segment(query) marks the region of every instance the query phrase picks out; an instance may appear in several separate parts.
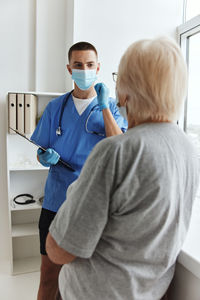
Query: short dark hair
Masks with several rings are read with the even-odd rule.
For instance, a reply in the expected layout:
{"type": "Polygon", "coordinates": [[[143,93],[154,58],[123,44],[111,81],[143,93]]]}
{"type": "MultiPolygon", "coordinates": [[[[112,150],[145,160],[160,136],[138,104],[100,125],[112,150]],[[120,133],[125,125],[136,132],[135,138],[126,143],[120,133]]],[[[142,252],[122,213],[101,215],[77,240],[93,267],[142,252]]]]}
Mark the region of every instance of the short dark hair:
{"type": "Polygon", "coordinates": [[[72,54],[73,51],[85,51],[90,50],[94,51],[97,57],[98,57],[98,54],[96,48],[91,44],[87,42],[78,42],[71,46],[68,52],[68,60],[70,61],[72,54]]]}

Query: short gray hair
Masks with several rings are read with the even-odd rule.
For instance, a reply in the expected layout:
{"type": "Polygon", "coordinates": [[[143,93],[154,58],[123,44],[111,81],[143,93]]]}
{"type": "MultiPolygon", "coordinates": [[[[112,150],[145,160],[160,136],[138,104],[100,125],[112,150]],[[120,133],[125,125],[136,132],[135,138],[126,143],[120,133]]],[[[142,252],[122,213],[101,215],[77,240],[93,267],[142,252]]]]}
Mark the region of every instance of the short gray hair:
{"type": "Polygon", "coordinates": [[[130,117],[137,121],[173,121],[177,120],[184,100],[186,95],[187,85],[187,71],[186,64],[182,55],[180,47],[173,41],[165,37],[152,40],[149,39],[141,40],[130,45],[122,57],[118,68],[117,89],[118,96],[122,95],[127,97],[127,107],[130,117]]]}

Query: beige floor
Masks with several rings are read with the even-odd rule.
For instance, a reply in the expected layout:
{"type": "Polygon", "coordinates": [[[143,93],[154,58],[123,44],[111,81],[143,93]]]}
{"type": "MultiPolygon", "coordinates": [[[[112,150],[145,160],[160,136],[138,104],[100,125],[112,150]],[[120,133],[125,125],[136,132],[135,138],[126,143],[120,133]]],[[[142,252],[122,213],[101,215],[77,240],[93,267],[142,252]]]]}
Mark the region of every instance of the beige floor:
{"type": "Polygon", "coordinates": [[[39,283],[39,272],[28,273],[14,276],[9,275],[8,268],[8,264],[5,262],[0,262],[0,300],[36,300],[37,296],[37,291],[39,283]]]}

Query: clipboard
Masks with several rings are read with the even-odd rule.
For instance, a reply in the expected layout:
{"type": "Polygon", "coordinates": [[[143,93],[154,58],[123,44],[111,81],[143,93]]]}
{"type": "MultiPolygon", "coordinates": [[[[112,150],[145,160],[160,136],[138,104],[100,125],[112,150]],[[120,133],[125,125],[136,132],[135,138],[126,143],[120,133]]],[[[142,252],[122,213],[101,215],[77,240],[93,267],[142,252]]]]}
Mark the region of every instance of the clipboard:
{"type": "MultiPolygon", "coordinates": [[[[35,142],[32,140],[28,138],[23,134],[19,132],[20,131],[14,129],[11,127],[8,128],[12,130],[13,130],[13,131],[25,139],[39,148],[40,148],[44,151],[45,151],[47,150],[43,147],[39,145],[35,142]]],[[[67,163],[61,159],[60,158],[58,162],[62,164],[69,169],[74,172],[75,170],[67,163]]]]}

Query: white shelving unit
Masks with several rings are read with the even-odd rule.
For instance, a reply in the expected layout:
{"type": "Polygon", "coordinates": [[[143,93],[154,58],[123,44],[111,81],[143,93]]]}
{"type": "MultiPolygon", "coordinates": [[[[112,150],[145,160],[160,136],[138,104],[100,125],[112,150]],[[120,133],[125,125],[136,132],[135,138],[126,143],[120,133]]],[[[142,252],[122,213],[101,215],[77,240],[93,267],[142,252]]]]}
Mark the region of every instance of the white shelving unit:
{"type": "MultiPolygon", "coordinates": [[[[41,208],[41,204],[38,199],[44,195],[44,187],[48,173],[48,169],[39,164],[36,158],[37,147],[30,143],[22,137],[15,134],[11,134],[7,133],[7,163],[8,195],[10,238],[10,266],[11,274],[17,274],[38,271],[40,267],[39,235],[38,228],[38,224],[41,208]],[[24,205],[17,204],[13,201],[14,197],[23,193],[28,193],[34,196],[36,203],[24,205]]],[[[37,96],[38,100],[38,115],[40,115],[50,100],[61,95],[60,93],[22,92],[11,91],[15,93],[32,94],[37,96]]]]}

